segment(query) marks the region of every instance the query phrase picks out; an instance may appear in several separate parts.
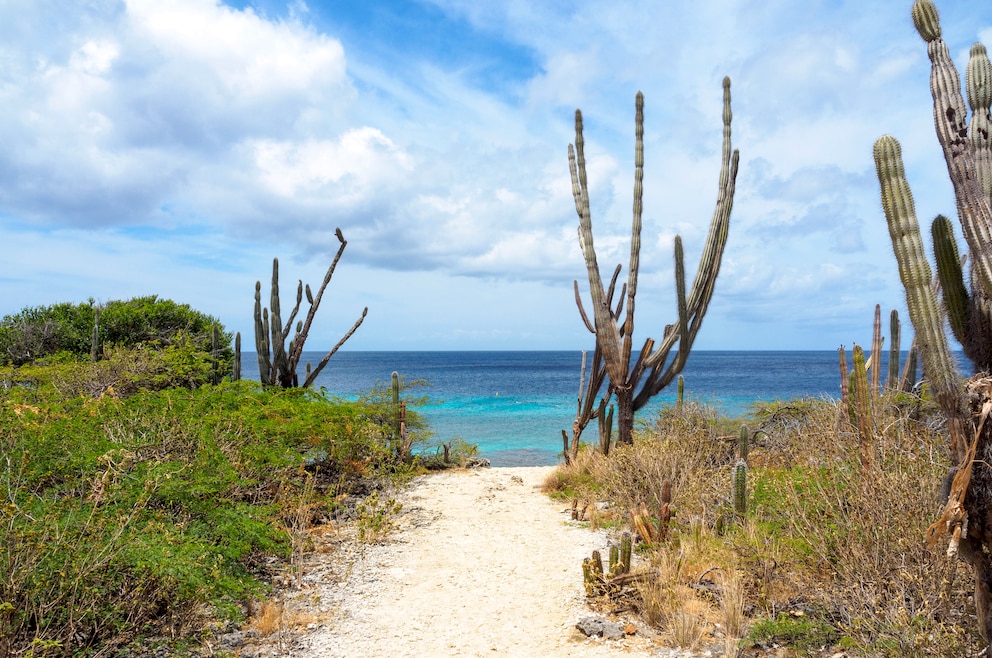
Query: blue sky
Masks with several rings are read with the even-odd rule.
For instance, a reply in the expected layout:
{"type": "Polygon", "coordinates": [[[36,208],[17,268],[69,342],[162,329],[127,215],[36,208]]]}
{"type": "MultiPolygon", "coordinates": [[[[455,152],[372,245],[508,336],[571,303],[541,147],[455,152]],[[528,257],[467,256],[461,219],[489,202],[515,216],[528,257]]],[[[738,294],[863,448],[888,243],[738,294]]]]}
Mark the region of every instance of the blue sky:
{"type": "MultiPolygon", "coordinates": [[[[116,299],[155,293],[212,313],[251,342],[254,282],[268,283],[272,257],[279,256],[285,299],[299,278],[316,286],[336,250],[335,226],[350,242],[321,306],[308,347],[330,347],[368,305],[368,319],[348,344],[349,349],[587,349],[592,342],[574,307],[572,280],[585,281],[567,163],[575,107],[583,110],[596,242],[604,269],[627,260],[631,209],[634,95],[645,93],[645,220],[637,338],[658,337],[675,318],[672,240],[682,235],[691,276],[714,204],[719,164],[722,77],[733,79],[734,143],[742,155],[725,262],[696,349],[827,349],[869,341],[874,304],[897,309],[909,325],[880,205],[871,154],[874,140],[886,132],[900,139],[921,222],[954,211],[953,196],[933,130],[926,49],[910,22],[908,0],[847,1],[741,0],[570,2],[431,0],[405,2],[156,0],[0,2],[0,241],[5,247],[0,276],[0,316],[30,305],[116,299]]],[[[962,71],[972,42],[992,43],[992,3],[937,1],[949,47],[962,71]]]]}

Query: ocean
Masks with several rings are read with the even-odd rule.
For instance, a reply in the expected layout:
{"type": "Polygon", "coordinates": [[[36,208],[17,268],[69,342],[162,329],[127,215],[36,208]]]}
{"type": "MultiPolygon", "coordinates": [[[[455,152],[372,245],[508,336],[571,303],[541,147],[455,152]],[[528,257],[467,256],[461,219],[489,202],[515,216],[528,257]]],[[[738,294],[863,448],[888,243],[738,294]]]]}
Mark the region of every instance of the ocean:
{"type": "MultiPolygon", "coordinates": [[[[462,352],[342,351],[335,354],[315,382],[330,395],[348,399],[372,388],[378,382],[389,384],[393,370],[412,380],[425,379],[432,385],[410,391],[410,396],[428,396],[427,405],[417,408],[434,434],[427,449],[456,438],[478,445],[480,456],[489,459],[494,467],[558,464],[562,447],[561,429],[570,430],[575,415],[581,363],[581,351],[466,351],[462,352]]],[[[686,397],[712,406],[730,417],[746,416],[755,402],[840,396],[837,350],[820,351],[692,351],[684,371],[686,397]]],[[[675,403],[676,389],[674,383],[637,415],[647,419],[663,405],[675,403]]],[[[255,354],[243,354],[243,377],[258,379],[255,354]]],[[[323,353],[305,351],[303,362],[318,363],[323,353]]],[[[585,430],[590,440],[598,440],[594,424],[585,430]]]]}

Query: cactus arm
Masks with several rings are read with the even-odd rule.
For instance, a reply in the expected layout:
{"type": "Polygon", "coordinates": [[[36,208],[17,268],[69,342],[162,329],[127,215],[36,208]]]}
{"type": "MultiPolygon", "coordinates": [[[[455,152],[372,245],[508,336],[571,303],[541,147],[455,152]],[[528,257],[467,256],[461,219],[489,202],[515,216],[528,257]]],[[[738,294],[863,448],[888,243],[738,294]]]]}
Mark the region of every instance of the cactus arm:
{"type": "Polygon", "coordinates": [[[594,247],[584,153],[583,126],[581,112],[576,109],[575,118],[576,138],[574,148],[569,146],[569,164],[575,202],[580,221],[578,230],[579,240],[585,263],[590,286],[594,324],[597,340],[601,342],[607,371],[612,381],[621,382],[626,378],[626,368],[621,360],[622,354],[620,331],[611,312],[610,305],[602,280],[594,247]]]}
{"type": "Polygon", "coordinates": [[[307,376],[303,385],[304,389],[310,387],[319,374],[329,361],[330,359],[340,348],[355,332],[363,322],[367,315],[368,307],[365,307],[361,315],[352,326],[323,358],[313,370],[307,376]]]}
{"type": "Polygon", "coordinates": [[[961,260],[953,233],[953,228],[949,219],[942,215],[937,215],[931,226],[931,233],[944,306],[951,329],[958,341],[969,351],[969,327],[971,322],[970,299],[969,294],[965,286],[961,260]]]}
{"type": "Polygon", "coordinates": [[[578,281],[573,279],[575,299],[580,315],[586,327],[590,333],[595,334],[595,328],[589,319],[583,305],[579,288],[578,281]]]}
{"type": "Polygon", "coordinates": [[[255,333],[256,351],[260,377],[260,382],[264,385],[272,385],[271,372],[270,350],[268,340],[268,332],[267,323],[263,321],[263,310],[261,304],[261,282],[257,280],[255,288],[255,300],[254,313],[255,333]]]}
{"type": "Polygon", "coordinates": [[[643,147],[644,95],[639,91],[636,95],[635,104],[635,165],[630,256],[626,294],[621,296],[627,303],[626,318],[620,332],[624,335],[623,348],[623,363],[630,363],[634,326],[635,299],[639,272],[639,256],[641,244],[643,201],[643,183],[644,151],[643,147]]]}
{"type": "MultiPolygon", "coordinates": [[[[723,82],[724,92],[722,159],[716,204],[700,262],[687,302],[690,318],[691,334],[686,341],[690,349],[707,310],[715,285],[727,239],[739,164],[739,152],[731,146],[731,123],[732,119],[730,85],[730,79],[725,77],[723,82]]],[[[649,360],[649,365],[655,367],[664,363],[674,342],[682,339],[676,331],[665,337],[649,360]]],[[[674,372],[663,378],[668,380],[662,387],[666,386],[678,372],[674,372]]]]}
{"type": "Polygon", "coordinates": [[[838,348],[840,378],[841,396],[842,403],[846,408],[849,403],[849,374],[844,346],[843,345],[838,348]]]}
{"type": "Polygon", "coordinates": [[[959,218],[982,288],[992,294],[992,211],[981,185],[979,172],[968,135],[967,110],[961,90],[961,82],[946,44],[940,37],[940,30],[935,7],[931,0],[917,0],[913,7],[913,17],[918,31],[928,44],[928,54],[931,61],[931,88],[935,129],[942,148],[950,179],[954,189],[959,218]]]}
{"type": "Polygon", "coordinates": [[[849,401],[848,410],[851,424],[856,431],[860,440],[862,465],[866,465],[866,447],[873,436],[871,405],[871,392],[863,349],[855,343],[852,350],[852,357],[853,367],[849,377],[849,401]]]}
{"type": "Polygon", "coordinates": [[[678,314],[679,348],[676,358],[678,362],[677,371],[681,370],[688,358],[690,345],[687,339],[689,332],[688,326],[689,314],[687,306],[683,247],[681,237],[676,235],[674,248],[677,309],[678,314]]]}
{"type": "Polygon", "coordinates": [[[956,457],[962,457],[967,444],[957,388],[958,372],[947,342],[935,293],[931,285],[932,274],[924,253],[912,195],[906,179],[899,142],[891,136],[883,136],[874,143],[874,157],[881,190],[882,203],[902,283],[906,293],[908,309],[935,397],[948,418],[952,436],[952,448],[956,457]]]}
{"type": "MultiPolygon", "coordinates": [[[[336,228],[335,236],[339,241],[339,247],[330,265],[309,309],[301,331],[298,332],[299,337],[292,355],[292,364],[298,364],[315,315],[327,286],[331,279],[347,245],[340,228],[336,228]]],[[[353,333],[361,323],[367,312],[367,306],[360,319],[346,335],[345,340],[353,333]]],[[[317,370],[306,381],[312,381],[322,366],[319,366],[317,370]]]]}
{"type": "Polygon", "coordinates": [[[879,389],[880,382],[881,356],[883,341],[881,330],[881,314],[880,305],[876,303],[873,325],[873,335],[871,357],[872,368],[870,375],[871,386],[869,390],[871,395],[875,395],[879,389]]]}
{"type": "Polygon", "coordinates": [[[990,105],[992,105],[992,63],[989,59],[985,46],[976,42],[971,48],[969,62],[966,69],[966,90],[972,114],[968,133],[980,185],[986,201],[992,204],[992,139],[989,134],[992,129],[992,118],[990,118],[990,105]]]}

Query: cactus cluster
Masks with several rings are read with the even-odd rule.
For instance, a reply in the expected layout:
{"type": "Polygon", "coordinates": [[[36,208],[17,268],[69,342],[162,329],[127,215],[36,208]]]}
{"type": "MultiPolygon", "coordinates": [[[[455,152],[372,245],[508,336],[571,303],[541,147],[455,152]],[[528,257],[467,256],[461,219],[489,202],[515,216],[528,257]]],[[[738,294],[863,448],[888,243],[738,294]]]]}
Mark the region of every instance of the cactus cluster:
{"type": "Polygon", "coordinates": [[[584,558],[582,565],[584,586],[588,596],[598,596],[609,593],[612,588],[617,584],[617,580],[623,581],[629,575],[632,562],[633,537],[629,532],[625,532],[621,534],[619,545],[614,544],[609,547],[609,554],[608,571],[604,571],[603,561],[600,551],[594,550],[590,558],[584,558]]]}
{"type": "MultiPolygon", "coordinates": [[[[618,419],[618,442],[632,444],[634,413],[673,381],[683,369],[711,299],[727,238],[740,154],[731,148],[731,130],[730,79],[723,78],[723,129],[722,158],[716,204],[696,276],[687,293],[682,240],[677,235],[674,243],[677,322],[667,326],[659,343],[650,337],[646,340],[636,361],[632,362],[635,309],[641,241],[644,155],[643,150],[643,94],[636,95],[634,198],[628,278],[615,303],[614,297],[621,266],[617,267],[608,285],[602,279],[593,241],[589,193],[584,152],[582,111],[575,112],[575,144],[569,146],[568,153],[574,200],[579,220],[579,240],[586,266],[593,310],[591,322],[583,306],[576,281],[575,286],[576,301],[583,321],[596,340],[593,370],[601,368],[609,379],[606,399],[615,396],[618,419]]],[[[591,386],[586,393],[590,397],[589,414],[593,408],[591,401],[600,394],[591,386]]],[[[604,422],[604,405],[600,403],[599,419],[604,422]]],[[[610,433],[601,431],[601,441],[610,433]]]]}
{"type": "MultiPolygon", "coordinates": [[[[279,266],[278,259],[273,260],[269,308],[263,308],[261,301],[261,282],[257,281],[255,287],[255,305],[254,314],[256,349],[261,384],[286,388],[300,386],[296,370],[315,315],[323,295],[347,244],[339,228],[335,234],[341,244],[315,296],[308,285],[304,286],[302,281],[298,282],[296,302],[287,320],[283,324],[279,292],[279,266]],[[298,321],[292,339],[286,344],[302,301],[304,289],[309,305],[305,320],[298,321]]],[[[368,312],[367,306],[359,318],[348,331],[323,358],[314,370],[308,362],[303,387],[309,387],[333,355],[351,336],[363,322],[368,312]]]]}
{"type": "Polygon", "coordinates": [[[911,14],[918,33],[926,42],[931,65],[930,81],[935,129],[955,195],[958,217],[968,249],[969,275],[967,285],[951,222],[939,215],[930,226],[940,286],[940,300],[932,283],[933,277],[924,249],[911,191],[903,164],[900,143],[892,136],[882,136],[874,144],[874,158],[880,186],[882,203],[908,306],[931,391],[947,419],[951,455],[956,469],[942,516],[928,529],[928,542],[949,538],[948,554],[958,554],[972,566],[976,577],[975,599],[981,633],[986,642],[992,641],[992,511],[992,425],[985,422],[987,414],[980,411],[991,402],[988,386],[963,387],[944,329],[944,317],[977,372],[992,372],[992,149],[989,108],[992,103],[992,67],[984,45],[972,46],[966,72],[966,93],[972,112],[970,123],[959,76],[941,32],[937,10],[932,0],[915,0],[911,14]]]}

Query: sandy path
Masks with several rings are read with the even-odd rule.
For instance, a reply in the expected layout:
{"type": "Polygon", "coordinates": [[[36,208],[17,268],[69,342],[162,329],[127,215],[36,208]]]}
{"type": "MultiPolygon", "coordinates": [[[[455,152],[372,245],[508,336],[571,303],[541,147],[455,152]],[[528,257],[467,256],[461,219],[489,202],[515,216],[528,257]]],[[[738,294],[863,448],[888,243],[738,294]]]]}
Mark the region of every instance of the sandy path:
{"type": "Polygon", "coordinates": [[[578,619],[594,615],[584,604],[580,562],[594,550],[607,548],[606,534],[571,525],[562,504],[551,501],[536,489],[550,469],[538,467],[453,471],[421,477],[397,497],[404,504],[401,526],[384,545],[364,546],[352,556],[347,575],[314,569],[306,580],[313,581],[305,596],[325,613],[304,636],[283,649],[285,655],[330,657],[393,656],[647,656],[648,639],[636,635],[613,641],[586,638],[573,628],[578,619]]]}

